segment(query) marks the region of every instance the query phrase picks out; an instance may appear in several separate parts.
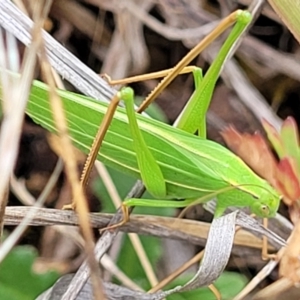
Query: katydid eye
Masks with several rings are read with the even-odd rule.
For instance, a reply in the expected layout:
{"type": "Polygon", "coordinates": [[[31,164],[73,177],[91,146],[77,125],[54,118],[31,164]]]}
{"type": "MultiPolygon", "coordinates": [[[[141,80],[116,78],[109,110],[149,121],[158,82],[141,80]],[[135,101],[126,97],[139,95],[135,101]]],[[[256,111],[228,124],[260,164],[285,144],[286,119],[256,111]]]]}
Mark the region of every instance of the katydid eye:
{"type": "Polygon", "coordinates": [[[262,205],[261,208],[262,212],[267,215],[268,213],[269,215],[269,207],[265,205],[262,205]]]}

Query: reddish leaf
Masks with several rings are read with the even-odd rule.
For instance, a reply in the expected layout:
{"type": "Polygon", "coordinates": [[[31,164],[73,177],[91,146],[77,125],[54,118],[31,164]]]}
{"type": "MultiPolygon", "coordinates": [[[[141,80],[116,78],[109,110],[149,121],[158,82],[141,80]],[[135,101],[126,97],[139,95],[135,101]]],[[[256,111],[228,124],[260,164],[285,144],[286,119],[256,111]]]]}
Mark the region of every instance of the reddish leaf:
{"type": "Polygon", "coordinates": [[[290,205],[295,201],[297,201],[300,196],[300,192],[299,177],[297,173],[295,165],[295,161],[294,159],[290,157],[285,157],[287,158],[284,158],[279,162],[276,174],[276,185],[275,183],[276,188],[280,191],[284,198],[284,202],[288,205],[290,205]]]}
{"type": "Polygon", "coordinates": [[[251,135],[247,133],[243,134],[239,133],[236,129],[231,126],[223,130],[221,134],[226,143],[231,150],[244,160],[244,162],[250,166],[257,174],[265,179],[272,184],[275,184],[275,180],[276,162],[274,157],[263,137],[258,133],[251,135]]]}
{"type": "MultiPolygon", "coordinates": [[[[228,127],[221,134],[226,142],[230,149],[238,155],[260,176],[266,179],[283,197],[283,201],[292,209],[295,216],[299,215],[299,210],[294,208],[300,197],[300,171],[298,171],[298,165],[299,161],[297,158],[290,156],[285,156],[277,163],[268,146],[264,139],[258,132],[253,135],[240,133],[232,127],[228,127]]],[[[295,148],[295,141],[299,142],[295,135],[297,131],[292,119],[287,119],[287,120],[282,131],[285,140],[289,137],[294,139],[293,146],[295,148]]],[[[276,131],[273,126],[265,121],[264,126],[272,137],[270,138],[276,143],[277,147],[281,147],[281,154],[284,154],[284,150],[281,138],[276,131]]],[[[299,152],[299,148],[297,144],[297,153],[299,152]]],[[[286,141],[286,144],[291,142],[286,141]]]]}

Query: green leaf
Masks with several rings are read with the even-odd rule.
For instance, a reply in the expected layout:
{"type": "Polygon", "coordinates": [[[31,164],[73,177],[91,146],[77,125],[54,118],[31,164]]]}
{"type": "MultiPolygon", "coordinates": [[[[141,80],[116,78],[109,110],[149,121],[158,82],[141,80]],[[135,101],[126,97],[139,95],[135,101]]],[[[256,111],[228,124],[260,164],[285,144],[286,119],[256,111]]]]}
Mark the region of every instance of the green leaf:
{"type": "Polygon", "coordinates": [[[268,139],[272,145],[279,158],[285,157],[283,156],[285,155],[284,148],[282,142],[282,141],[278,132],[272,124],[271,124],[267,121],[263,119],[262,121],[262,125],[264,129],[267,134],[268,139]]]}
{"type": "Polygon", "coordinates": [[[34,299],[45,290],[53,285],[55,281],[59,278],[59,274],[53,270],[42,274],[35,273],[32,269],[33,264],[37,254],[35,250],[30,247],[24,246],[22,247],[17,247],[11,251],[0,265],[0,299],[19,300],[29,300],[34,299]]]}
{"type": "MultiPolygon", "coordinates": [[[[223,300],[231,299],[241,291],[245,287],[247,283],[247,279],[242,275],[237,273],[231,272],[224,272],[217,280],[214,284],[221,294],[223,300]]],[[[167,296],[167,300],[199,300],[197,299],[206,300],[212,300],[216,299],[212,292],[211,292],[209,288],[205,287],[206,288],[201,288],[186,292],[174,294],[168,297],[167,296]]],[[[183,285],[187,283],[189,279],[186,275],[185,278],[180,278],[167,287],[166,289],[172,288],[179,285],[183,285]]]]}

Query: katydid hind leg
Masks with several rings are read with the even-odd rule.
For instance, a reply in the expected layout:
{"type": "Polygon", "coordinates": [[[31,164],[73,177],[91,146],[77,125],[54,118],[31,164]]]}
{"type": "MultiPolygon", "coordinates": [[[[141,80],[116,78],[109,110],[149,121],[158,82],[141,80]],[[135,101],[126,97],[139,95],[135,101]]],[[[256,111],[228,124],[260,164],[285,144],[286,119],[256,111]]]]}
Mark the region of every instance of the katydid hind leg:
{"type": "Polygon", "coordinates": [[[166,184],[161,170],[156,160],[147,145],[140,130],[137,122],[136,113],[134,110],[134,96],[132,88],[125,88],[121,90],[121,97],[125,102],[125,106],[128,118],[131,133],[133,142],[133,147],[136,154],[138,165],[140,171],[141,177],[147,189],[154,197],[159,198],[164,198],[167,193],[166,188],[166,184]]]}

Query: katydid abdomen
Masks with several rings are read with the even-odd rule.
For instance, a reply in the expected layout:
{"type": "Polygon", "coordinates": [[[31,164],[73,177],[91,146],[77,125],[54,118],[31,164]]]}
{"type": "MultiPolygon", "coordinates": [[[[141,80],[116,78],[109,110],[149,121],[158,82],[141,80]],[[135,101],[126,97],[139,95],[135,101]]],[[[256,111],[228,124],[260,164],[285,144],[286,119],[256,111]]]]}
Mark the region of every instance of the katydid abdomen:
{"type": "MultiPolygon", "coordinates": [[[[147,145],[160,167],[165,180],[167,193],[163,199],[184,199],[199,198],[220,190],[225,192],[218,194],[219,201],[221,206],[250,206],[258,202],[266,203],[270,210],[270,217],[276,212],[279,204],[279,195],[267,182],[258,176],[240,159],[227,149],[216,143],[190,134],[144,116],[137,115],[138,124],[147,145]],[[226,187],[233,187],[237,188],[226,190],[226,187]]],[[[107,105],[89,98],[65,92],[59,91],[63,102],[71,136],[76,146],[84,152],[89,152],[92,142],[104,115],[106,113],[107,105]]],[[[116,113],[103,142],[98,158],[107,165],[132,176],[140,179],[140,174],[128,124],[128,120],[125,110],[120,108],[116,113]]],[[[47,86],[37,81],[33,87],[28,105],[27,112],[35,121],[53,132],[55,129],[49,104],[47,86]]]]}

